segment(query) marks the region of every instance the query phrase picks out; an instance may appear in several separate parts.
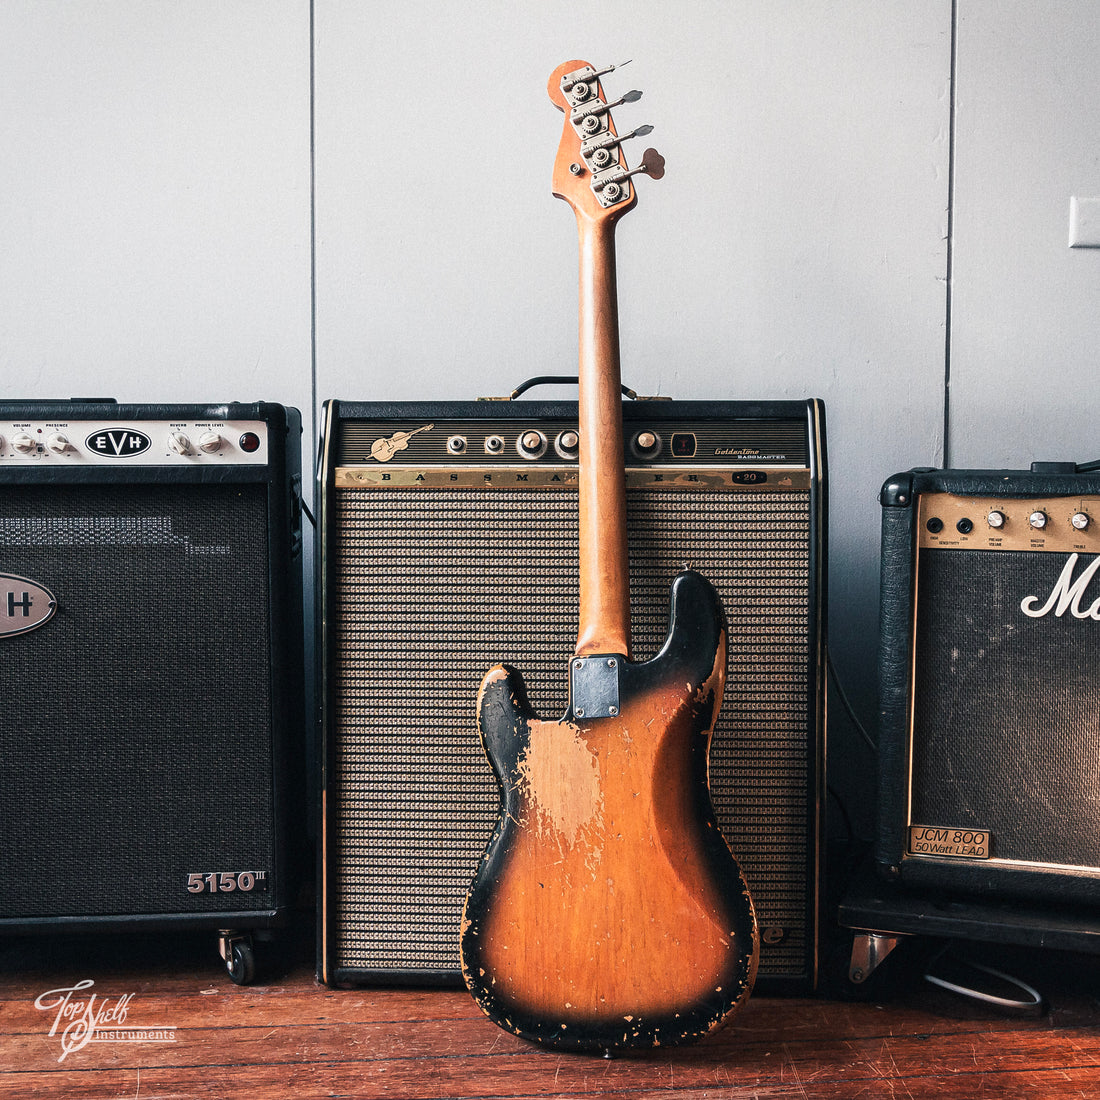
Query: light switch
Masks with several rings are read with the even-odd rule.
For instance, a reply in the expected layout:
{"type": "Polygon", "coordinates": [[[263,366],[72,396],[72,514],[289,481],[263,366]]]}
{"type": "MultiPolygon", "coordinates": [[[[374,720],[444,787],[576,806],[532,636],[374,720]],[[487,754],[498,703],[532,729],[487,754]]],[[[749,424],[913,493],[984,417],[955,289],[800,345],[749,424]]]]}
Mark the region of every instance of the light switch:
{"type": "Polygon", "coordinates": [[[1082,197],[1072,196],[1070,202],[1069,248],[1083,248],[1100,247],[1100,197],[1082,197]]]}

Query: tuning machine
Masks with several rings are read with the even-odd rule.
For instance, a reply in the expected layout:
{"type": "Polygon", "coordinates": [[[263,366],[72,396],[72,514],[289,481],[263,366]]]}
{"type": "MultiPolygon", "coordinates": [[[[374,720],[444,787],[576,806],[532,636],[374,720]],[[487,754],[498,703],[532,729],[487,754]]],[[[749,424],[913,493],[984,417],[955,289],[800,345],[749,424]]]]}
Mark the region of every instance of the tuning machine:
{"type": "Polygon", "coordinates": [[[630,63],[626,61],[616,65],[611,65],[598,71],[589,65],[583,68],[564,75],[561,79],[560,86],[562,92],[570,106],[575,107],[584,102],[597,96],[597,84],[599,77],[606,75],[630,63]]]}
{"type": "Polygon", "coordinates": [[[618,164],[593,179],[591,186],[601,204],[606,207],[613,205],[629,197],[629,186],[627,182],[631,177],[640,174],[645,174],[656,180],[664,176],[664,157],[651,147],[644,152],[642,163],[635,169],[628,171],[618,164]]]}
{"type": "Polygon", "coordinates": [[[615,161],[615,150],[624,142],[635,137],[648,135],[653,129],[652,125],[645,124],[624,135],[616,135],[609,131],[599,137],[583,142],[581,149],[582,157],[594,173],[601,172],[612,166],[615,161]]]}
{"type": "Polygon", "coordinates": [[[610,131],[610,110],[625,103],[637,102],[643,96],[640,91],[632,90],[610,103],[594,96],[573,109],[570,116],[574,128],[582,140],[597,137],[610,131]]]}

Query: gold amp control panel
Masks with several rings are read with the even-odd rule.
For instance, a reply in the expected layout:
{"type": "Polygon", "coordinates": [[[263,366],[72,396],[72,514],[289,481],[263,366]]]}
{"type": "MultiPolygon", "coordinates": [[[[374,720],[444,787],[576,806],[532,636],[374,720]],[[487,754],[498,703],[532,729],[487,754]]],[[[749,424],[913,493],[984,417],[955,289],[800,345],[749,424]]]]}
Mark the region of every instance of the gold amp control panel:
{"type": "Polygon", "coordinates": [[[1068,552],[1100,552],[1100,496],[1015,497],[963,496],[945,492],[921,494],[918,508],[918,546],[923,549],[951,549],[1068,552]]]}

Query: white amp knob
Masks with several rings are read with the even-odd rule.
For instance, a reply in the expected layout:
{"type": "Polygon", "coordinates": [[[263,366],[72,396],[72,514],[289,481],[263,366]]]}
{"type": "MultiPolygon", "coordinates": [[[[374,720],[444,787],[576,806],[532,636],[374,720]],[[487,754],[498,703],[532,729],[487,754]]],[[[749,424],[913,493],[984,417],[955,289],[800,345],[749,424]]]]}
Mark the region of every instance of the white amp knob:
{"type": "Polygon", "coordinates": [[[179,431],[173,431],[168,438],[168,446],[174,453],[182,455],[190,454],[192,450],[191,443],[188,437],[183,433],[179,431]]]}
{"type": "Polygon", "coordinates": [[[70,449],[70,444],[67,438],[63,434],[57,433],[53,433],[47,437],[46,446],[55,453],[62,454],[70,449]]]}
{"type": "Polygon", "coordinates": [[[13,437],[12,442],[13,449],[20,453],[25,454],[30,453],[35,447],[35,443],[32,437],[24,433],[20,433],[13,437]]]}
{"type": "Polygon", "coordinates": [[[223,442],[222,437],[216,432],[210,431],[203,434],[199,440],[199,446],[201,450],[207,453],[213,453],[219,450],[223,442]]]}

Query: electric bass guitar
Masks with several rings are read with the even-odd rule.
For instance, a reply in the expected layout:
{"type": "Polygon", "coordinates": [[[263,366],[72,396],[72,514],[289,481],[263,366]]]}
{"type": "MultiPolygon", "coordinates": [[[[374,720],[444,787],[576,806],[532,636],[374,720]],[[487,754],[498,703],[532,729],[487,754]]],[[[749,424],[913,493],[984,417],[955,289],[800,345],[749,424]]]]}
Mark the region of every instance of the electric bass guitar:
{"type": "Polygon", "coordinates": [[[753,905],[741,872],[717,826],[708,788],[708,748],[722,698],[726,667],[725,615],[713,587],[698,573],[685,570],[672,583],[668,638],[655,658],[636,664],[631,657],[625,482],[614,248],[615,223],[637,200],[631,178],[641,172],[660,179],[664,160],[650,149],[640,168],[628,172],[620,143],[649,127],[619,137],[611,118],[597,71],[584,61],[568,61],[553,72],[547,91],[566,119],[553,173],[553,193],[571,204],[577,218],[580,256],[579,632],[569,666],[570,692],[567,713],[558,721],[540,719],[529,706],[520,673],[500,664],[485,674],[476,706],[480,736],[501,790],[501,814],[465,901],[460,944],[464,980],[479,1005],[496,1024],[531,1041],[573,1050],[611,1050],[687,1042],[714,1029],[748,997],[756,971],[759,942],[753,905]]]}

